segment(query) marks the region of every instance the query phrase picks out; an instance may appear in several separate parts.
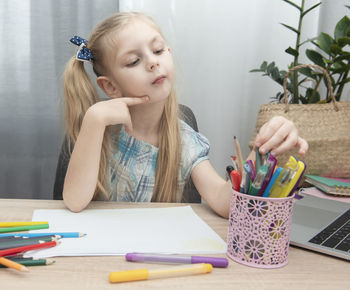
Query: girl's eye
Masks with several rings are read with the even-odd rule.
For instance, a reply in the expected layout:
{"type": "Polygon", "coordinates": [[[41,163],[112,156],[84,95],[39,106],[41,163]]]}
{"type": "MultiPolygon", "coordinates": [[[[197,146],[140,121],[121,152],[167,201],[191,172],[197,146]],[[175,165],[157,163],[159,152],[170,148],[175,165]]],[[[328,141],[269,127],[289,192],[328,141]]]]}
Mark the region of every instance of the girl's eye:
{"type": "Polygon", "coordinates": [[[139,61],[139,59],[136,59],[136,60],[126,65],[126,66],[130,67],[136,65],[139,61]]]}
{"type": "Polygon", "coordinates": [[[162,54],[164,52],[164,48],[154,51],[155,54],[162,54]]]}

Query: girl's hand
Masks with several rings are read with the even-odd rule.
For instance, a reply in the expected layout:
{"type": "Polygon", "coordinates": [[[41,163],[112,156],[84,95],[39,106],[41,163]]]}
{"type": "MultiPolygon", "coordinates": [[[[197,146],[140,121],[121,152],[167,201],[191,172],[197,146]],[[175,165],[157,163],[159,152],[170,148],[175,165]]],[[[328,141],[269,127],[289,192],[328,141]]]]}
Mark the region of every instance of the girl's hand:
{"type": "Polygon", "coordinates": [[[281,116],[276,116],[266,123],[261,127],[255,141],[254,146],[259,147],[259,151],[262,155],[270,151],[275,156],[291,149],[296,146],[299,147],[298,153],[304,156],[308,149],[308,144],[306,140],[302,138],[298,135],[298,131],[293,122],[281,116]]]}
{"type": "Polygon", "coordinates": [[[149,96],[143,96],[139,97],[127,98],[129,97],[122,98],[118,98],[99,102],[91,106],[87,111],[85,116],[92,118],[97,122],[104,126],[120,124],[124,124],[127,132],[131,132],[133,128],[130,114],[129,110],[129,106],[139,105],[149,101],[149,96]]]}

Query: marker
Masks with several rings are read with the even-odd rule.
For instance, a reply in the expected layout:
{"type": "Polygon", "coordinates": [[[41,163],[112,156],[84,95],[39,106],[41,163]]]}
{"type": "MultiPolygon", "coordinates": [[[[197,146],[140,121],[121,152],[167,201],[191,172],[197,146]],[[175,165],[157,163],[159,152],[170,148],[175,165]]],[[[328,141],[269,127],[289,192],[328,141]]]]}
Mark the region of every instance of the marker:
{"type": "Polygon", "coordinates": [[[298,161],[298,168],[295,174],[292,178],[290,182],[288,183],[286,187],[284,187],[282,192],[281,193],[280,197],[286,197],[290,194],[292,190],[300,179],[301,175],[302,176],[305,169],[305,163],[302,161],[298,161]]]}
{"type": "Polygon", "coordinates": [[[173,277],[201,274],[210,273],[213,268],[211,264],[199,263],[201,264],[186,265],[176,266],[167,268],[151,269],[153,270],[143,269],[133,270],[114,272],[109,273],[109,281],[112,283],[116,283],[134,281],[147,280],[160,278],[173,277]]]}
{"type": "Polygon", "coordinates": [[[272,187],[270,193],[269,197],[281,197],[281,195],[284,190],[288,185],[295,175],[298,169],[298,162],[294,156],[290,156],[288,160],[284,166],[282,171],[272,187]]]}
{"type": "Polygon", "coordinates": [[[134,253],[126,253],[125,257],[127,261],[136,262],[156,262],[173,263],[190,264],[205,263],[210,264],[214,267],[219,267],[223,268],[228,266],[228,259],[224,258],[215,257],[193,256],[188,256],[166,255],[154,254],[134,253]]]}
{"type": "Polygon", "coordinates": [[[283,168],[281,167],[277,167],[268,185],[265,190],[264,195],[263,193],[263,197],[268,197],[270,196],[270,192],[272,187],[280,174],[282,172],[283,168]]]}

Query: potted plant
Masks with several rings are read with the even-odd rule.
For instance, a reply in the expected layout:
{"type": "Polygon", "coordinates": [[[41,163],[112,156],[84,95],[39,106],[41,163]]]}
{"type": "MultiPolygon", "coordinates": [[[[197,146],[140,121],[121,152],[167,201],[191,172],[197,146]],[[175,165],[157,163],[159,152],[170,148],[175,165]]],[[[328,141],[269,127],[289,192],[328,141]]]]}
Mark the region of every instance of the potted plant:
{"type": "MultiPolygon", "coordinates": [[[[281,115],[293,121],[299,130],[299,134],[309,142],[309,151],[305,157],[297,155],[296,150],[279,156],[279,166],[283,166],[290,155],[294,155],[304,160],[307,165],[306,173],[325,176],[350,178],[350,102],[339,102],[344,91],[344,87],[350,80],[349,72],[350,66],[350,19],[346,16],[342,17],[335,26],[333,36],[322,32],[317,37],[301,42],[302,23],[305,16],[322,4],[319,3],[305,9],[305,0],[302,0],[300,6],[289,0],[281,0],[296,8],[299,12],[299,19],[297,28],[282,23],[282,25],[296,34],[296,42],[294,47],[289,47],[284,51],[293,57],[293,61],[286,70],[280,70],[275,63],[264,61],[258,69],[251,70],[251,72],[261,72],[282,86],[285,80],[286,85],[282,92],[278,92],[270,104],[263,104],[258,113],[255,134],[256,135],[262,125],[274,116],[281,115]],[[305,54],[311,63],[302,65],[299,61],[301,45],[312,42],[316,49],[306,49],[305,54]],[[319,93],[319,87],[322,82],[326,83],[327,90],[326,94],[322,93],[322,98],[319,93]],[[334,93],[335,98],[331,98],[330,92],[334,93]],[[315,65],[319,70],[314,70],[315,65]]],[[[253,141],[249,144],[252,148],[253,141]]]]}
{"type": "MultiPolygon", "coordinates": [[[[282,23],[282,25],[296,34],[296,42],[294,47],[290,46],[284,51],[294,57],[293,62],[289,65],[288,69],[299,65],[300,47],[306,43],[311,41],[319,50],[310,49],[306,49],[305,53],[308,59],[313,63],[325,69],[330,76],[333,90],[336,101],[340,100],[345,86],[350,80],[349,74],[350,66],[350,53],[349,49],[350,41],[350,20],[348,16],[345,16],[339,20],[334,29],[334,35],[332,36],[322,32],[317,37],[301,42],[302,24],[304,17],[310,12],[319,6],[320,2],[306,9],[305,6],[305,0],[302,1],[300,6],[289,0],[281,0],[296,8],[299,12],[299,19],[297,28],[282,23]]],[[[299,70],[291,72],[287,81],[287,88],[292,96],[289,101],[290,103],[297,104],[301,103],[306,104],[328,102],[330,101],[330,96],[328,90],[325,98],[322,99],[318,91],[320,84],[325,79],[323,73],[314,71],[310,68],[303,68],[299,70]],[[301,79],[298,78],[298,72],[302,75],[301,79]],[[310,84],[310,80],[312,85],[306,86],[306,83],[310,84]]],[[[275,62],[270,62],[264,61],[258,69],[251,70],[251,72],[264,72],[263,76],[268,76],[283,87],[283,80],[286,74],[286,70],[280,70],[275,64],[275,62]]],[[[284,92],[279,92],[273,98],[275,102],[280,102],[284,96],[284,92]]],[[[350,8],[350,6],[345,7],[350,8]]]]}

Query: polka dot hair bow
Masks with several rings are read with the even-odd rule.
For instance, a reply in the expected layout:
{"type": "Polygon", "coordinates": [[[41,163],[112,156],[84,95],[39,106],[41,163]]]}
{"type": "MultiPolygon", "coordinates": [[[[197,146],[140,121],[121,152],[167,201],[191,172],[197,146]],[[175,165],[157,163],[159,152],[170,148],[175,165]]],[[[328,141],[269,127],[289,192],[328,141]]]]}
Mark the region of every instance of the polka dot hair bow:
{"type": "Polygon", "coordinates": [[[78,46],[79,46],[79,48],[76,55],[76,59],[80,61],[85,61],[90,62],[93,60],[93,56],[91,50],[88,48],[86,46],[88,42],[88,41],[78,36],[75,36],[70,39],[70,42],[78,46]]]}

